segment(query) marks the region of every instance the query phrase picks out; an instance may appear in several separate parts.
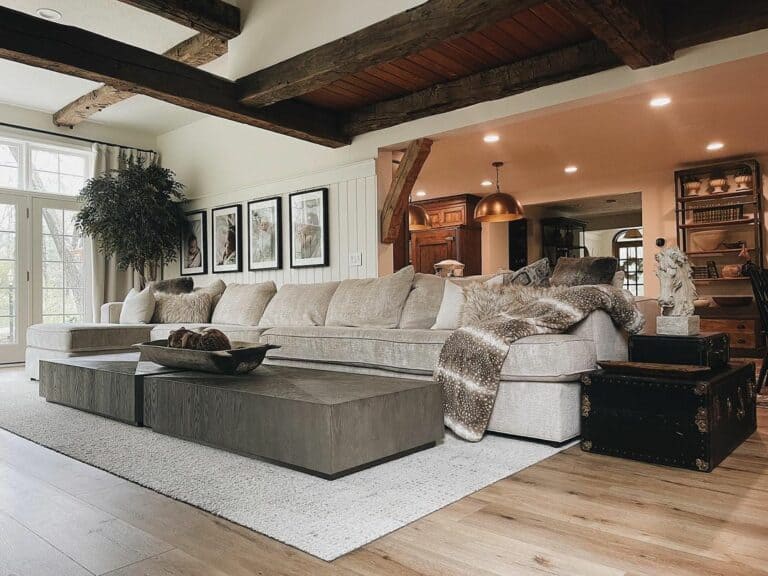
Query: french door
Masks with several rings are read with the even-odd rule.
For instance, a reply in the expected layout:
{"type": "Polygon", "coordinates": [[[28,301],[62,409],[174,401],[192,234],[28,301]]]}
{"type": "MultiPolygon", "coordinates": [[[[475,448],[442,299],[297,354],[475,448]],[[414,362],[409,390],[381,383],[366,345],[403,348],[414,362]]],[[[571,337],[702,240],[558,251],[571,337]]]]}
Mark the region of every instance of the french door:
{"type": "Polygon", "coordinates": [[[32,196],[0,191],[0,364],[24,361],[25,338],[27,327],[37,323],[70,323],[91,321],[89,286],[90,263],[83,239],[73,225],[78,209],[77,201],[32,196]]]}

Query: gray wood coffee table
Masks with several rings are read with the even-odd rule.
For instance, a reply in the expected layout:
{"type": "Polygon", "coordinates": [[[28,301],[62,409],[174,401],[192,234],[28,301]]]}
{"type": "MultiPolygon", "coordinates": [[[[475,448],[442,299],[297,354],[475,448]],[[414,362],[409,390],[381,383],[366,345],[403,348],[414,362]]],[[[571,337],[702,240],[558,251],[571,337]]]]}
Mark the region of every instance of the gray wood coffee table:
{"type": "Polygon", "coordinates": [[[156,432],[175,436],[236,452],[266,458],[325,477],[331,478],[432,445],[443,437],[443,419],[441,389],[435,382],[276,366],[262,366],[247,376],[224,376],[195,372],[179,372],[146,376],[144,380],[145,424],[156,432]]]}
{"type": "Polygon", "coordinates": [[[100,359],[96,357],[84,357],[40,362],[39,394],[48,401],[65,405],[138,426],[143,424],[144,378],[150,374],[159,374],[172,372],[174,370],[149,362],[138,362],[138,354],[124,354],[115,359],[100,359]]]}

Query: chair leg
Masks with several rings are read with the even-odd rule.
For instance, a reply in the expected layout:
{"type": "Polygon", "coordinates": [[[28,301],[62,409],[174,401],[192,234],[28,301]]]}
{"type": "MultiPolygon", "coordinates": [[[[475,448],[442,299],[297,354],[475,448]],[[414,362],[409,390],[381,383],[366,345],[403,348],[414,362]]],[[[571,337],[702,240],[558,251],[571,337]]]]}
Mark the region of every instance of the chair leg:
{"type": "Polygon", "coordinates": [[[761,393],[765,385],[765,381],[768,376],[768,369],[767,371],[768,363],[768,354],[763,358],[763,359],[759,374],[757,381],[757,392],[761,393]]]}

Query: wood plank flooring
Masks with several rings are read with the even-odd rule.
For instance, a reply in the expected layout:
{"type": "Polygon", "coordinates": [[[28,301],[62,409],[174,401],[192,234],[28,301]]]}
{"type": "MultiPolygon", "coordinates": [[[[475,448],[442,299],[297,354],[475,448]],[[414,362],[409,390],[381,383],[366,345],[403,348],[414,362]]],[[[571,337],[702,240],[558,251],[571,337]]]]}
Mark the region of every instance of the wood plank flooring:
{"type": "MultiPolygon", "coordinates": [[[[768,409],[758,409],[760,430],[710,475],[588,454],[574,447],[484,489],[333,562],[324,562],[259,534],[66,457],[0,430],[0,576],[86,576],[96,574],[115,576],[241,576],[250,575],[428,576],[587,575],[591,576],[686,575],[768,575],[768,409]]],[[[10,378],[24,378],[20,369],[0,369],[0,385],[10,378]]]]}

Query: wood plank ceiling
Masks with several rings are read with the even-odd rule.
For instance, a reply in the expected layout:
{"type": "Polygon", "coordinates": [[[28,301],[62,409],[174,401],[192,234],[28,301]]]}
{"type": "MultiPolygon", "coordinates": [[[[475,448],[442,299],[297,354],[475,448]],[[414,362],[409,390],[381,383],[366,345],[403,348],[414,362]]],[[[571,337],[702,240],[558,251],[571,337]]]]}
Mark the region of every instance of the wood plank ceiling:
{"type": "MultiPolygon", "coordinates": [[[[35,19],[0,6],[0,57],[103,82],[112,89],[81,98],[57,115],[71,125],[130,93],[144,94],[197,110],[335,148],[349,143],[356,135],[625,65],[636,69],[672,60],[675,50],[768,27],[768,2],[746,0],[429,0],[418,6],[279,63],[232,81],[200,72],[173,53],[161,56],[81,30],[35,19]],[[112,97],[114,90],[122,92],[117,100],[112,97]]],[[[239,10],[221,0],[121,0],[225,41],[239,34],[239,10]]]]}
{"type": "Polygon", "coordinates": [[[522,11],[515,15],[476,32],[443,42],[403,58],[373,66],[357,73],[348,75],[320,89],[299,97],[303,101],[317,106],[338,110],[353,110],[362,106],[411,93],[431,86],[541,54],[592,38],[592,33],[569,13],[548,2],[522,11]]]}

